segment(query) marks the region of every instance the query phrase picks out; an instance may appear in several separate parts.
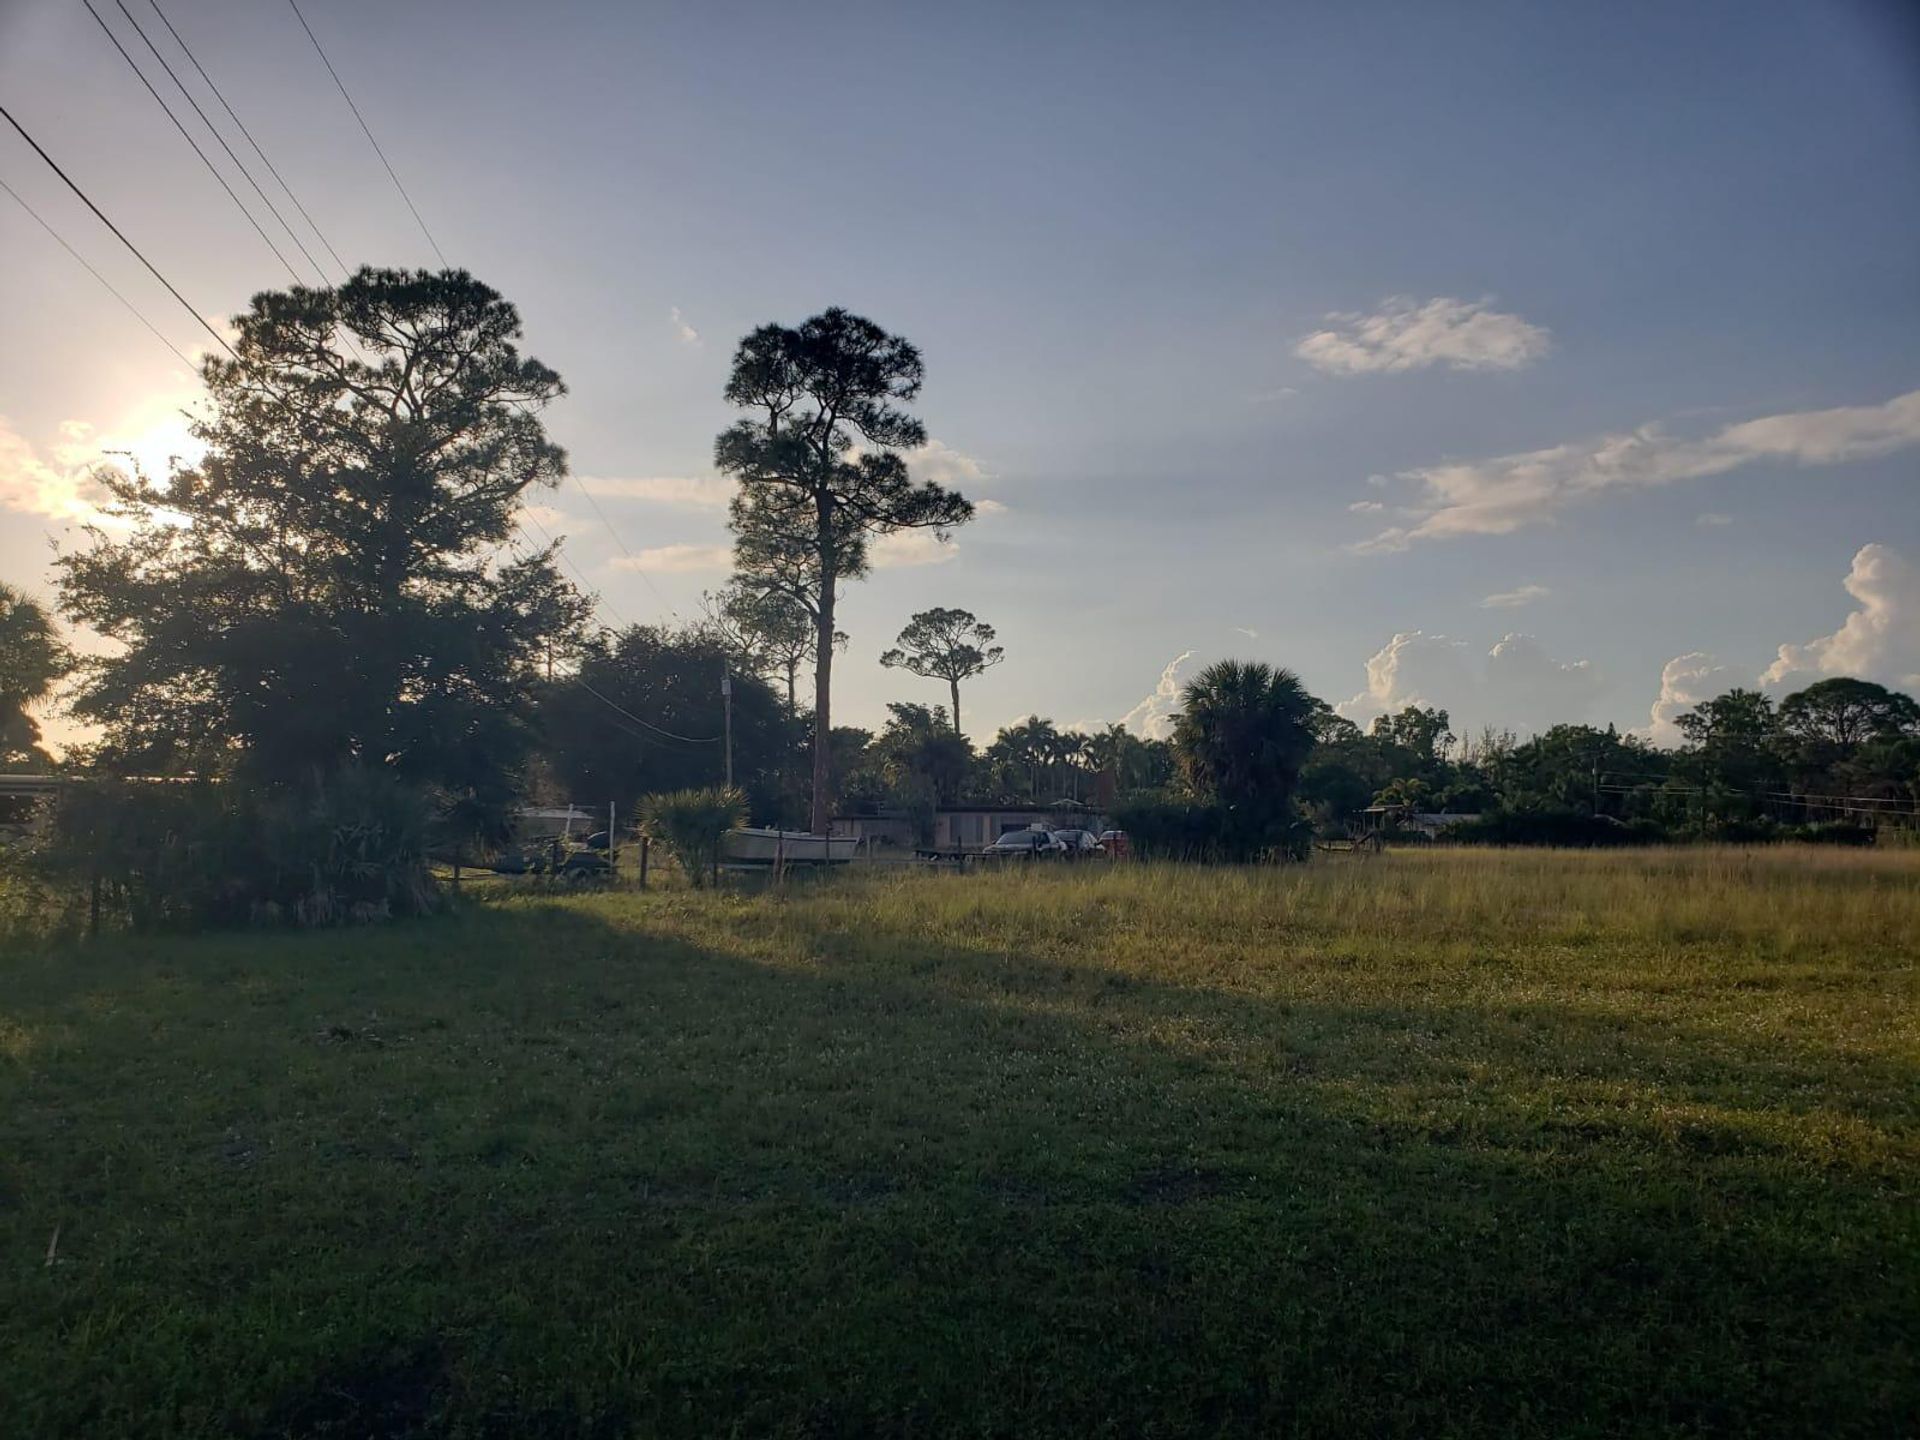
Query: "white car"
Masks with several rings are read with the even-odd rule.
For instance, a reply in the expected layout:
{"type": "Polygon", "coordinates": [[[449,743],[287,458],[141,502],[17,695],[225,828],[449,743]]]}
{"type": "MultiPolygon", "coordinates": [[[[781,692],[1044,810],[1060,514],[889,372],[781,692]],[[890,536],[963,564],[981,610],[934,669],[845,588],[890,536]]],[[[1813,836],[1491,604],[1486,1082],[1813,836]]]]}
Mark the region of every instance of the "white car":
{"type": "Polygon", "coordinates": [[[1008,831],[983,849],[983,855],[1032,859],[1062,854],[1066,847],[1057,840],[1052,832],[1032,829],[1008,831]]]}

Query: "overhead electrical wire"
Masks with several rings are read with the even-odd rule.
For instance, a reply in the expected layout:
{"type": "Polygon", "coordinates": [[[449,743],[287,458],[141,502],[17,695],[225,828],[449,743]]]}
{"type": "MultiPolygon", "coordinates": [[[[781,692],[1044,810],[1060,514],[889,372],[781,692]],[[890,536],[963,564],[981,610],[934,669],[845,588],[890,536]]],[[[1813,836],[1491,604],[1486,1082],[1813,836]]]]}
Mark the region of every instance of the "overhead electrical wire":
{"type": "Polygon", "coordinates": [[[157,0],[149,0],[150,5],[176,43],[236,126],[343,275],[351,274],[351,270],[240,117],[160,6],[157,0]]]}
{"type": "Polygon", "coordinates": [[[287,271],[296,284],[304,283],[303,279],[230,185],[136,62],[93,5],[92,0],[82,0],[89,13],[153,98],[241,213],[287,271]]]}
{"type": "Polygon", "coordinates": [[[77,262],[87,270],[130,313],[167,348],[190,368],[196,368],[196,363],[182,351],[130,300],[89,261],[38,213],[29,202],[4,181],[0,179],[0,188],[13,198],[30,217],[77,262]]]}
{"type": "Polygon", "coordinates": [[[376,154],[442,266],[447,268],[448,262],[414,203],[321,44],[295,0],[288,0],[289,5],[376,154]]]}
{"type": "Polygon", "coordinates": [[[116,6],[194,112],[311,267],[324,287],[328,282],[326,272],[242,160],[185,85],[123,0],[115,0],[116,6]]]}
{"type": "Polygon", "coordinates": [[[0,104],[0,114],[67,186],[141,263],[212,338],[233,358],[239,359],[231,345],[107,216],[4,106],[0,104]]]}

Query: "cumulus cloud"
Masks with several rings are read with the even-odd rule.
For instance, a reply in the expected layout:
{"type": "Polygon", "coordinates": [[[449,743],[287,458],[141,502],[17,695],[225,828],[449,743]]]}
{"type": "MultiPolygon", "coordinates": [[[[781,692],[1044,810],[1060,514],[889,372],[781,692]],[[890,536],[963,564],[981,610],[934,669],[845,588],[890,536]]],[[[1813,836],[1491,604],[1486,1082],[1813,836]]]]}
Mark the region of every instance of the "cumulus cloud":
{"type": "Polygon", "coordinates": [[[969,482],[977,482],[987,477],[987,472],[979,460],[946,444],[938,438],[930,437],[923,445],[901,452],[913,478],[918,481],[931,481],[942,486],[963,488],[969,482]]]}
{"type": "Polygon", "coordinates": [[[1739,686],[1740,680],[1733,668],[1720,664],[1710,653],[1691,652],[1669,660],[1662,669],[1660,692],[1650,711],[1649,724],[1633,733],[1664,747],[1676,747],[1684,738],[1676,723],[1679,716],[1739,686]]]}
{"type": "Polygon", "coordinates": [[[979,518],[987,518],[994,517],[1008,513],[1009,507],[1002,502],[989,498],[974,501],[975,514],[979,518]]]}
{"type": "Polygon", "coordinates": [[[1512,590],[1487,595],[1478,602],[1479,608],[1493,609],[1522,607],[1549,596],[1550,588],[1539,584],[1524,584],[1512,590]]]}
{"type": "Polygon", "coordinates": [[[1342,375],[1405,371],[1435,365],[1468,370],[1516,370],[1543,356],[1551,346],[1549,332],[1515,315],[1494,310],[1488,300],[1469,302],[1441,296],[1421,303],[1408,297],[1391,297],[1371,313],[1337,312],[1327,316],[1328,327],[1300,339],[1293,353],[1322,371],[1342,375]]]}
{"type": "Polygon", "coordinates": [[[951,539],[942,540],[937,532],[924,529],[909,529],[878,536],[869,547],[870,561],[874,569],[890,569],[945,564],[957,557],[960,546],[951,539]]]}
{"type": "Polygon", "coordinates": [[[729,569],[732,564],[732,550],[729,545],[678,543],[644,549],[635,554],[616,557],[611,562],[614,569],[665,573],[690,573],[729,569]]]}
{"type": "Polygon", "coordinates": [[[0,416],[0,507],[67,523],[95,523],[102,517],[98,507],[107,497],[94,475],[95,463],[77,461],[79,453],[97,458],[97,451],[88,441],[91,427],[72,421],[62,424],[63,443],[55,447],[54,462],[42,459],[33,445],[4,418],[0,416]]]}
{"type": "Polygon", "coordinates": [[[1718,475],[1761,461],[1816,466],[1882,456],[1920,443],[1920,389],[1879,404],[1773,415],[1733,425],[1701,438],[1678,437],[1653,424],[1628,433],[1476,462],[1449,463],[1403,472],[1398,478],[1418,486],[1413,525],[1392,527],[1352,547],[1363,554],[1405,550],[1418,541],[1472,535],[1497,535],[1552,521],[1566,508],[1611,492],[1653,488],[1718,475]]]}
{"type": "Polygon", "coordinates": [[[1351,502],[1347,507],[1350,512],[1363,514],[1383,512],[1386,508],[1385,504],[1379,501],[1362,499],[1351,502]]]}
{"type": "Polygon", "coordinates": [[[700,333],[684,319],[681,309],[676,306],[670,309],[670,321],[676,335],[681,343],[691,346],[697,346],[700,342],[700,333]]]}
{"type": "Polygon", "coordinates": [[[1417,631],[1400,633],[1367,661],[1367,688],[1334,708],[1343,716],[1365,727],[1377,716],[1416,706],[1446,708],[1458,732],[1488,722],[1524,732],[1582,719],[1599,693],[1600,679],[1588,661],[1562,662],[1551,657],[1532,635],[1508,633],[1476,662],[1472,647],[1457,639],[1417,631]]]}
{"type": "Polygon", "coordinates": [[[727,507],[733,493],[733,482],[717,476],[669,476],[665,477],[579,477],[578,482],[589,494],[599,497],[642,500],[681,508],[716,509],[727,507]]]}
{"type": "Polygon", "coordinates": [[[1177,713],[1181,688],[1179,676],[1182,668],[1195,652],[1187,650],[1174,658],[1165,666],[1153,690],[1122,717],[1119,723],[1130,731],[1147,739],[1166,739],[1172,732],[1173,716],[1177,713]]]}
{"type": "Polygon", "coordinates": [[[1803,644],[1783,644],[1760,680],[1767,687],[1797,688],[1824,677],[1842,675],[1874,681],[1907,690],[1920,690],[1920,569],[1886,544],[1867,544],[1857,552],[1843,585],[1859,604],[1836,631],[1803,644]]]}

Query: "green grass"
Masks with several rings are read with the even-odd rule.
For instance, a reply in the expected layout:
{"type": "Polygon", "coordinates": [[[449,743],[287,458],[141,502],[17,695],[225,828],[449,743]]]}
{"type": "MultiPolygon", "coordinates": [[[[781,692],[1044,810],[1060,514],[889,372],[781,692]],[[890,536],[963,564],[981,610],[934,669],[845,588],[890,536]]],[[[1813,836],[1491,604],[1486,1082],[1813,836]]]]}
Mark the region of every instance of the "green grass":
{"type": "Polygon", "coordinates": [[[1081,866],[976,876],[843,877],[776,896],[624,893],[493,902],[435,922],[324,934],[115,941],[0,959],[0,1431],[10,1435],[1469,1435],[1911,1434],[1920,1405],[1919,855],[1677,851],[1600,855],[1442,852],[1265,872],[1081,866]]]}

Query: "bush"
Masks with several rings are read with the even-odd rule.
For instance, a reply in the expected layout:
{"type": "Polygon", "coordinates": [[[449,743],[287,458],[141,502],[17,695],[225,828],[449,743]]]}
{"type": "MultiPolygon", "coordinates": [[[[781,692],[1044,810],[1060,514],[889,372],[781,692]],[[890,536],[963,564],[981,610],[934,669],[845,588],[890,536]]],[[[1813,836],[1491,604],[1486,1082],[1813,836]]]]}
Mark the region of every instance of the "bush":
{"type": "Polygon", "coordinates": [[[1113,824],[1126,832],[1131,852],[1142,858],[1207,862],[1303,859],[1311,847],[1312,827],[1304,820],[1296,817],[1283,823],[1255,824],[1233,806],[1168,798],[1145,797],[1121,803],[1113,811],[1113,824]]]}
{"type": "Polygon", "coordinates": [[[645,797],[640,806],[641,823],[647,834],[665,844],[695,888],[703,887],[718,860],[727,831],[745,823],[746,801],[740,790],[708,786],[645,797]]]}
{"type": "Polygon", "coordinates": [[[1457,823],[1442,830],[1440,838],[1464,844],[1574,848],[1594,848],[1658,843],[1666,838],[1666,831],[1655,822],[1642,819],[1627,824],[1612,817],[1566,812],[1497,811],[1474,820],[1457,823]]]}
{"type": "Polygon", "coordinates": [[[48,831],[28,855],[38,878],[76,903],[97,885],[103,919],[139,930],[190,929],[247,923],[287,923],[311,926],[420,914],[435,907],[438,895],[425,861],[431,806],[425,793],[382,773],[352,768],[295,788],[253,788],[238,783],[98,782],[75,784],[63,795],[48,831]]]}

